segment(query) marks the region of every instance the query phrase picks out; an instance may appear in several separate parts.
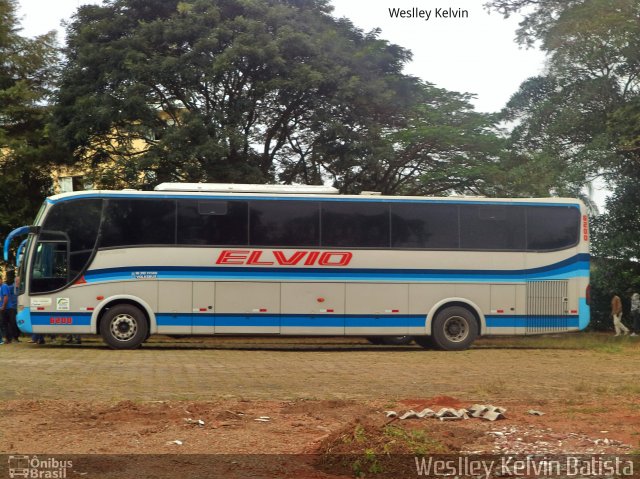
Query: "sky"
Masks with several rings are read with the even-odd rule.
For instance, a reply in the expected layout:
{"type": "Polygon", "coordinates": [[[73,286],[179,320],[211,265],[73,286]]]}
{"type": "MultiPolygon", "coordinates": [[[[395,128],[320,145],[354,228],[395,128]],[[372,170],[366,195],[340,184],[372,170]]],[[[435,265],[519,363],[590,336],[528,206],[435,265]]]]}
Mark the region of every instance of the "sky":
{"type": "MultiPolygon", "coordinates": [[[[407,65],[405,72],[449,90],[472,93],[477,97],[472,101],[478,111],[496,111],[502,108],[524,79],[542,72],[544,65],[544,55],[536,49],[522,49],[514,42],[515,32],[519,19],[515,17],[505,19],[495,12],[488,13],[483,6],[486,0],[413,0],[413,2],[392,0],[332,0],[335,16],[349,18],[355,26],[367,32],[375,28],[381,28],[380,37],[413,51],[413,61],[407,65]],[[408,10],[423,10],[422,18],[394,18],[389,14],[392,8],[408,10]],[[444,12],[449,10],[469,14],[459,18],[444,18],[444,12]],[[426,19],[427,11],[431,15],[426,19]]],[[[86,3],[101,3],[97,0],[19,0],[19,15],[22,19],[23,35],[32,36],[58,29],[60,42],[64,38],[60,25],[63,20],[68,20],[79,6],[86,3]]]]}

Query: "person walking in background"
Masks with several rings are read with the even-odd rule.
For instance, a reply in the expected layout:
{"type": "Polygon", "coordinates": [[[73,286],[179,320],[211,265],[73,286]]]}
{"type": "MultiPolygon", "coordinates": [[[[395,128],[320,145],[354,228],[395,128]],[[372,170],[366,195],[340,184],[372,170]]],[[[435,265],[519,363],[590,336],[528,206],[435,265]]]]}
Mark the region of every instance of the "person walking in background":
{"type": "Polygon", "coordinates": [[[640,334],[640,293],[634,292],[631,297],[631,303],[630,314],[633,321],[632,326],[633,330],[631,336],[635,336],[640,334]]]}
{"type": "Polygon", "coordinates": [[[621,333],[628,334],[629,332],[628,328],[622,323],[622,303],[620,298],[618,295],[614,295],[611,301],[611,314],[613,318],[613,322],[615,331],[615,336],[619,336],[621,333]]]}
{"type": "Polygon", "coordinates": [[[8,310],[10,292],[8,285],[2,282],[2,278],[0,276],[0,320],[4,326],[5,343],[9,344],[17,337],[18,333],[13,328],[13,324],[10,320],[10,314],[8,310]]]}

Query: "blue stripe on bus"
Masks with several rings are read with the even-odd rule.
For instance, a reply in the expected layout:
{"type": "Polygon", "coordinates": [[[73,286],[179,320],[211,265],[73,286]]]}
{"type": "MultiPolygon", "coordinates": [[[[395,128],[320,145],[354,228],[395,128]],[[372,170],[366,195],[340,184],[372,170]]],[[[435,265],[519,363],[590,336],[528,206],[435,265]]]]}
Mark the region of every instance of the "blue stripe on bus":
{"type": "Polygon", "coordinates": [[[336,327],[340,328],[345,326],[345,315],[295,315],[282,315],[280,326],[285,327],[336,327]]]}
{"type": "MultiPolygon", "coordinates": [[[[240,327],[244,326],[281,327],[317,327],[321,328],[350,327],[425,327],[425,315],[401,315],[387,316],[355,315],[331,315],[327,314],[309,315],[290,314],[282,315],[216,314],[205,315],[196,314],[193,318],[193,325],[200,327],[240,327]]],[[[171,323],[164,323],[163,325],[179,326],[185,324],[171,323]]]]}
{"type": "Polygon", "coordinates": [[[191,326],[192,320],[192,315],[190,314],[161,313],[156,313],[156,324],[159,326],[191,326]]]}
{"type": "MultiPolygon", "coordinates": [[[[355,328],[391,328],[404,327],[419,328],[425,326],[425,315],[315,315],[289,314],[278,315],[246,314],[221,314],[156,313],[157,326],[178,326],[187,327],[192,326],[208,327],[307,327],[330,328],[340,327],[355,328]]],[[[487,328],[525,328],[530,321],[536,324],[551,327],[556,323],[571,328],[577,328],[581,326],[580,317],[576,315],[558,316],[538,316],[530,319],[525,315],[486,315],[485,319],[487,328]]],[[[91,326],[91,313],[71,312],[67,314],[59,314],[58,312],[44,313],[29,312],[31,326],[91,326]],[[55,318],[71,318],[71,323],[55,323],[55,318]],[[50,322],[54,317],[54,323],[50,322]]]]}
{"type": "Polygon", "coordinates": [[[579,317],[574,315],[570,316],[555,316],[551,315],[547,316],[536,316],[530,319],[527,315],[516,316],[518,315],[504,316],[490,316],[485,316],[486,324],[488,328],[512,327],[519,328],[524,328],[530,325],[552,327],[555,325],[560,325],[573,328],[579,327],[579,317]]]}
{"type": "Polygon", "coordinates": [[[390,203],[441,204],[459,204],[515,206],[519,205],[526,206],[540,206],[567,207],[580,209],[580,205],[576,203],[555,203],[530,201],[532,202],[504,202],[488,200],[476,200],[436,199],[420,199],[380,197],[380,198],[368,196],[360,197],[353,197],[331,196],[327,197],[311,196],[272,196],[236,196],[240,193],[222,194],[195,194],[191,195],[176,193],[161,193],[121,194],[97,193],[98,192],[54,199],[47,198],[47,203],[53,204],[87,198],[98,199],[102,198],[149,199],[188,199],[211,200],[261,200],[284,201],[353,202],[377,203],[382,202],[390,203]]]}
{"type": "MultiPolygon", "coordinates": [[[[206,319],[194,314],[194,326],[237,327],[316,327],[320,328],[327,327],[367,328],[387,327],[391,328],[404,327],[419,328],[425,326],[426,319],[425,315],[299,315],[295,314],[283,315],[263,315],[225,314],[210,314],[206,319]]],[[[486,320],[486,326],[490,328],[526,328],[529,320],[526,315],[517,315],[503,316],[487,315],[486,320]]],[[[536,316],[533,320],[536,324],[543,323],[548,326],[559,324],[568,327],[579,327],[579,319],[577,315],[565,316],[536,316]]],[[[163,325],[177,326],[185,326],[182,322],[168,322],[163,325]]]]}
{"type": "Polygon", "coordinates": [[[390,316],[352,315],[345,315],[345,327],[356,328],[383,327],[425,327],[425,315],[396,315],[390,316]]]}
{"type": "Polygon", "coordinates": [[[357,268],[346,269],[334,268],[246,267],[221,267],[217,266],[203,267],[139,266],[90,270],[85,273],[85,279],[88,283],[104,281],[119,281],[136,279],[137,273],[144,273],[143,277],[150,279],[184,279],[188,280],[209,279],[231,280],[235,279],[286,280],[379,281],[423,281],[436,280],[459,281],[481,281],[485,282],[502,281],[520,281],[540,279],[564,279],[578,277],[587,277],[589,273],[589,254],[579,254],[555,264],[530,269],[510,270],[395,269],[357,268]]]}

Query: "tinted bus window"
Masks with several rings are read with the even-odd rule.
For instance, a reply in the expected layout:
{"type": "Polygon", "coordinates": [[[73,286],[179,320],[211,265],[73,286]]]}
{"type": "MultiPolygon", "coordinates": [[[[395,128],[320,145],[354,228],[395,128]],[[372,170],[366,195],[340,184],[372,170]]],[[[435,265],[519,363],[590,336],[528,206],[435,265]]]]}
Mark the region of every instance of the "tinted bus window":
{"type": "Polygon", "coordinates": [[[504,205],[460,205],[460,240],[462,249],[479,250],[508,250],[523,251],[525,247],[525,208],[516,206],[504,205]]]}
{"type": "Polygon", "coordinates": [[[385,203],[345,202],[322,202],[322,228],[321,245],[328,247],[381,247],[388,248],[390,244],[389,205],[385,203]]]}
{"type": "Polygon", "coordinates": [[[405,204],[391,204],[391,229],[392,247],[401,248],[449,249],[459,249],[458,205],[407,203],[405,204]]]}
{"type": "Polygon", "coordinates": [[[101,247],[111,247],[141,245],[166,245],[175,244],[176,218],[176,201],[163,199],[109,199],[106,206],[105,217],[102,229],[101,247]]]}
{"type": "Polygon", "coordinates": [[[67,234],[70,243],[71,254],[90,251],[94,248],[100,224],[102,208],[102,199],[84,199],[55,204],[47,215],[42,227],[43,233],[40,239],[58,240],[62,237],[61,233],[67,234]]]}
{"type": "Polygon", "coordinates": [[[248,245],[248,202],[242,201],[184,200],[178,200],[178,244],[187,245],[248,245]]]}
{"type": "Polygon", "coordinates": [[[268,200],[251,202],[250,207],[250,244],[262,246],[281,246],[285,247],[302,246],[319,246],[319,206],[317,202],[309,201],[280,201],[268,200]]]}
{"type": "Polygon", "coordinates": [[[41,293],[61,288],[83,271],[91,256],[96,242],[101,219],[102,205],[102,199],[83,199],[55,204],[48,213],[42,226],[42,230],[35,248],[36,252],[33,264],[31,289],[32,293],[41,293]]]}
{"type": "Polygon", "coordinates": [[[539,206],[539,207],[527,207],[527,249],[532,250],[554,250],[574,246],[578,242],[580,230],[580,213],[578,209],[574,207],[563,207],[539,206]]]}

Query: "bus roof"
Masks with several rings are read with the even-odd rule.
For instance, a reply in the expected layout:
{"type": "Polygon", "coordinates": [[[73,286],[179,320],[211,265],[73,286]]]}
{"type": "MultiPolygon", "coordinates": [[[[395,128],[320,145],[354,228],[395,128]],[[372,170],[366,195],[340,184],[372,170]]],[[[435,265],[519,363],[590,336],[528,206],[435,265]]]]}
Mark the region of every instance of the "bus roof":
{"type": "Polygon", "coordinates": [[[161,183],[154,188],[155,191],[194,192],[214,192],[237,193],[266,193],[289,194],[338,194],[339,190],[333,187],[320,185],[275,185],[219,183],[161,183]]]}
{"type": "Polygon", "coordinates": [[[83,197],[88,198],[184,198],[226,199],[233,198],[256,199],[299,199],[303,200],[316,199],[322,201],[334,201],[338,200],[376,202],[386,201],[393,202],[434,202],[457,203],[499,204],[528,204],[547,205],[551,204],[573,206],[582,208],[584,206],[581,200],[574,198],[549,197],[545,198],[498,198],[463,196],[431,197],[423,196],[410,196],[360,195],[343,195],[324,193],[241,192],[233,191],[177,191],[171,190],[145,191],[125,189],[123,190],[89,190],[64,193],[48,197],[46,202],[55,203],[83,197]]]}

